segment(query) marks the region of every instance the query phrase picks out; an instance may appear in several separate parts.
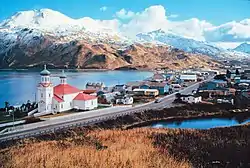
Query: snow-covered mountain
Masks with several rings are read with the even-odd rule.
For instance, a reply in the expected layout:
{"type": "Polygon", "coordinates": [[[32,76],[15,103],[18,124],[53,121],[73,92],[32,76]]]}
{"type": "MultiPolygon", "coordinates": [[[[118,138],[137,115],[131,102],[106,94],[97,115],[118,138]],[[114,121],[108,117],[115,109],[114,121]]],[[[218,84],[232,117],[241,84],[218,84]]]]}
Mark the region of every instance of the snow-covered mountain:
{"type": "Polygon", "coordinates": [[[203,41],[197,41],[192,39],[186,38],[176,35],[171,32],[166,32],[160,29],[158,30],[146,33],[141,33],[137,35],[137,39],[142,42],[146,42],[157,43],[167,44],[179,49],[181,49],[187,52],[202,54],[214,57],[215,58],[238,59],[250,58],[249,57],[249,55],[245,53],[241,53],[241,52],[227,50],[214,45],[203,41]]]}
{"type": "Polygon", "coordinates": [[[245,42],[246,43],[243,43],[236,47],[234,50],[237,51],[250,54],[250,44],[249,44],[245,42]]]}
{"type": "Polygon", "coordinates": [[[120,25],[111,20],[103,20],[105,21],[96,20],[86,17],[78,19],[73,19],[59,12],[48,9],[42,9],[40,10],[35,10],[18,12],[10,18],[0,23],[0,60],[6,60],[14,64],[16,60],[11,60],[16,56],[24,55],[26,56],[43,55],[53,53],[56,49],[60,48],[60,52],[65,51],[65,54],[70,54],[71,49],[77,50],[77,43],[81,43],[93,45],[98,44],[107,44],[113,47],[121,49],[121,50],[132,44],[142,43],[158,43],[175,47],[191,53],[196,53],[211,56],[214,58],[239,59],[249,58],[248,54],[235,51],[230,51],[220,48],[208,43],[200,41],[197,41],[176,35],[170,32],[165,32],[161,30],[157,30],[152,32],[138,34],[134,39],[128,38],[115,28],[120,25]],[[64,48],[71,48],[65,50],[64,48]]]}

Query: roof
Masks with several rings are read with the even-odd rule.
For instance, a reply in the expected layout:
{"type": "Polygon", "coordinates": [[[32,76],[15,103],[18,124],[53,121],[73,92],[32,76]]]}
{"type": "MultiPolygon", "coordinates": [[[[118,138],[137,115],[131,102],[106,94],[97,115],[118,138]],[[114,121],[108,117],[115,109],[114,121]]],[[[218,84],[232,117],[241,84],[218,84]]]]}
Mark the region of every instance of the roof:
{"type": "Polygon", "coordinates": [[[54,94],[53,98],[58,102],[64,102],[64,100],[55,94],[54,94]]]}
{"type": "Polygon", "coordinates": [[[65,75],[64,70],[62,70],[62,75],[61,73],[60,78],[67,78],[66,73],[65,75]]]}
{"type": "Polygon", "coordinates": [[[44,76],[49,75],[50,75],[50,72],[46,69],[46,65],[44,65],[44,70],[40,72],[40,75],[44,76]]]}
{"type": "Polygon", "coordinates": [[[140,81],[137,81],[133,82],[129,82],[128,81],[127,86],[139,86],[143,84],[145,82],[140,81]]]}
{"type": "Polygon", "coordinates": [[[197,98],[198,97],[202,97],[196,94],[193,95],[189,94],[187,95],[180,95],[180,97],[193,97],[197,98]]]}
{"type": "Polygon", "coordinates": [[[210,82],[216,83],[227,84],[227,81],[216,79],[215,79],[210,82]]]}
{"type": "Polygon", "coordinates": [[[115,87],[123,87],[127,85],[124,84],[119,84],[115,85],[115,87]]]}
{"type": "Polygon", "coordinates": [[[63,95],[76,93],[81,92],[80,90],[68,84],[60,84],[54,87],[54,94],[59,95],[63,95]]]}
{"type": "Polygon", "coordinates": [[[104,86],[104,83],[100,82],[101,83],[96,82],[98,83],[93,83],[89,82],[85,85],[88,86],[92,86],[99,87],[104,86]]]}
{"type": "Polygon", "coordinates": [[[86,89],[87,90],[82,90],[83,93],[88,94],[96,93],[96,90],[92,90],[86,89]]]}
{"type": "Polygon", "coordinates": [[[140,86],[146,85],[152,87],[164,87],[169,84],[166,82],[160,82],[162,83],[156,82],[146,82],[144,83],[140,86]]]}
{"type": "Polygon", "coordinates": [[[197,75],[188,75],[184,74],[186,75],[180,75],[180,79],[188,79],[186,80],[193,79],[197,79],[197,75]]]}
{"type": "Polygon", "coordinates": [[[83,101],[96,99],[98,97],[90,95],[82,93],[80,93],[73,99],[76,100],[83,100],[83,101]]]}
{"type": "Polygon", "coordinates": [[[135,89],[132,91],[137,92],[141,92],[139,91],[146,92],[144,91],[154,92],[158,92],[158,90],[156,89],[135,89]]]}
{"type": "Polygon", "coordinates": [[[165,76],[162,74],[154,74],[153,77],[153,79],[161,79],[159,80],[165,79],[165,76]]]}

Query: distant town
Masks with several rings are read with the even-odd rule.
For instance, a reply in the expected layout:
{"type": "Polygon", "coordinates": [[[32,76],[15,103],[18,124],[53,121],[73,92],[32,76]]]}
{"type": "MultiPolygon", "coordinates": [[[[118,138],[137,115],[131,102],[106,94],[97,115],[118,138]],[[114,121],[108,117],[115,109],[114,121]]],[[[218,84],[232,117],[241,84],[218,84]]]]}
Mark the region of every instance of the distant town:
{"type": "Polygon", "coordinates": [[[36,102],[28,102],[20,106],[13,106],[6,102],[5,107],[0,109],[1,113],[0,133],[5,134],[15,130],[22,129],[26,123],[44,120],[51,118],[55,119],[61,116],[61,120],[68,121],[70,117],[78,115],[84,117],[93,111],[96,117],[101,116],[108,112],[113,111],[113,114],[118,114],[124,111],[128,111],[132,112],[145,109],[159,109],[177,106],[181,104],[228,104],[242,109],[248,106],[250,102],[250,70],[248,66],[242,66],[225,63],[225,65],[219,69],[194,69],[172,70],[164,70],[160,69],[155,71],[153,75],[149,78],[139,81],[130,82],[113,86],[105,86],[105,83],[92,82],[88,82],[83,90],[67,84],[67,74],[63,70],[60,76],[60,84],[56,86],[51,83],[50,72],[46,67],[40,72],[41,79],[37,86],[36,102]]]}

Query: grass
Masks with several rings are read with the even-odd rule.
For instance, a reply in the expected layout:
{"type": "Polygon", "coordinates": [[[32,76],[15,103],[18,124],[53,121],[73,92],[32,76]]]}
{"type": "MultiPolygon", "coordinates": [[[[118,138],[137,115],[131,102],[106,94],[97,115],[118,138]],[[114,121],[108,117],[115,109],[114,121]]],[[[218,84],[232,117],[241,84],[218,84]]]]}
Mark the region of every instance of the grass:
{"type": "Polygon", "coordinates": [[[0,150],[0,167],[9,168],[31,168],[36,167],[57,168],[72,167],[101,168],[149,168],[153,167],[160,168],[176,168],[205,167],[203,168],[237,167],[241,168],[250,167],[250,124],[247,125],[227,128],[219,128],[207,130],[160,129],[144,128],[137,128],[128,130],[114,129],[107,129],[79,128],[33,138],[18,141],[12,144],[5,144],[0,150]]]}
{"type": "Polygon", "coordinates": [[[192,167],[187,161],[177,161],[169,155],[163,154],[160,153],[157,147],[153,146],[152,138],[148,138],[152,131],[145,129],[134,129],[125,131],[119,130],[95,130],[87,132],[83,130],[74,131],[62,137],[59,135],[55,138],[53,134],[51,140],[50,138],[46,140],[38,139],[33,139],[25,140],[7,148],[2,149],[0,156],[2,167],[11,168],[21,168],[25,167],[28,168],[37,167],[56,168],[67,167],[106,168],[110,168],[121,167],[126,168],[157,167],[161,168],[172,167],[181,168],[192,167]]]}
{"type": "MultiPolygon", "coordinates": [[[[163,111],[151,111],[132,115],[96,124],[91,126],[71,129],[44,135],[38,137],[5,143],[0,143],[0,167],[9,168],[20,168],[24,167],[31,168],[35,167],[58,168],[64,167],[109,168],[118,168],[122,167],[127,168],[148,168],[155,167],[164,168],[209,167],[250,167],[250,124],[248,125],[226,128],[219,128],[207,130],[197,130],[138,128],[123,130],[123,127],[139,121],[146,121],[150,119],[159,119],[169,117],[212,116],[218,113],[224,116],[236,115],[227,111],[231,108],[229,106],[224,109],[218,106],[202,106],[199,105],[195,106],[188,106],[162,110],[163,111]]],[[[241,120],[249,116],[249,113],[238,115],[238,120],[241,120]]]]}

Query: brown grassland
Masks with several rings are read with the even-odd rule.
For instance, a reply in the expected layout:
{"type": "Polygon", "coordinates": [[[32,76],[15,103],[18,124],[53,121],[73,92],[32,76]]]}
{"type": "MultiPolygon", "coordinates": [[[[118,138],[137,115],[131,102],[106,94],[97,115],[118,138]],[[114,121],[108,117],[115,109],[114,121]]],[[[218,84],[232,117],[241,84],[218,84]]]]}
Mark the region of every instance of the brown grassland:
{"type": "Polygon", "coordinates": [[[235,114],[228,111],[229,106],[225,108],[214,106],[194,106],[192,107],[186,106],[169,109],[165,109],[161,111],[150,111],[122,117],[85,127],[73,128],[22,140],[0,143],[0,168],[70,168],[68,167],[78,168],[82,167],[87,168],[149,168],[153,167],[158,168],[184,168],[188,167],[203,168],[218,168],[222,167],[233,168],[241,168],[250,167],[250,124],[239,126],[224,128],[218,128],[206,130],[178,129],[167,129],[137,128],[144,125],[145,122],[150,125],[152,120],[158,120],[171,118],[206,117],[212,116],[221,117],[235,117],[240,121],[249,118],[249,113],[235,114]]]}
{"type": "Polygon", "coordinates": [[[0,160],[1,167],[10,168],[31,168],[36,167],[57,168],[72,167],[76,168],[80,167],[89,168],[113,168],[117,167],[126,168],[139,168],[156,167],[163,168],[172,167],[181,168],[192,167],[186,160],[176,160],[168,154],[159,152],[159,149],[153,145],[153,139],[148,135],[152,135],[153,130],[147,129],[134,129],[132,130],[94,130],[90,131],[82,130],[74,130],[69,131],[65,134],[55,135],[48,139],[40,139],[33,138],[33,139],[19,141],[19,143],[7,148],[2,149],[0,156],[1,162],[0,160]],[[81,131],[87,132],[85,134],[81,131]]]}

